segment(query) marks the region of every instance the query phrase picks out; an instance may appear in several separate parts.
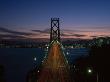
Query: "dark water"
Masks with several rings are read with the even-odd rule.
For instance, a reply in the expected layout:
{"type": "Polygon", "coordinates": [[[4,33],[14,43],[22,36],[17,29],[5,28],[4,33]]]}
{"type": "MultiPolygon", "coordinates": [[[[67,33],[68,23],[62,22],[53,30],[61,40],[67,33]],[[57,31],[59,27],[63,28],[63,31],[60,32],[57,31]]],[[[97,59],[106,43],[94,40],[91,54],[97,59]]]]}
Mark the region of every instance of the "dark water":
{"type": "MultiPolygon", "coordinates": [[[[33,48],[0,48],[0,65],[3,65],[5,68],[5,77],[7,82],[26,82],[26,76],[28,71],[34,68],[34,67],[39,65],[43,59],[45,52],[43,49],[33,48]],[[34,61],[35,56],[36,58],[34,61]]],[[[79,49],[66,49],[65,51],[65,55],[67,58],[69,62],[70,63],[80,56],[86,56],[88,55],[88,51],[90,50],[83,48],[79,49]]]]}
{"type": "Polygon", "coordinates": [[[75,60],[80,57],[86,57],[89,53],[89,49],[85,48],[77,48],[75,49],[67,49],[65,50],[65,54],[67,58],[69,63],[72,64],[70,63],[74,63],[75,60]],[[68,52],[68,53],[67,54],[67,52],[68,52]]]}

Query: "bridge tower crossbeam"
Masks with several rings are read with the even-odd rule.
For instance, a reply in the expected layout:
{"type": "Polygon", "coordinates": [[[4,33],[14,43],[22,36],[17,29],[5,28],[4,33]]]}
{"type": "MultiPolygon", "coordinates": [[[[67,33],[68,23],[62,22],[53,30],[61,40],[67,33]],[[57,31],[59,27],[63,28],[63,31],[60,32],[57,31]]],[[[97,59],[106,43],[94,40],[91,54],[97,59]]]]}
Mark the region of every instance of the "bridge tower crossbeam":
{"type": "Polygon", "coordinates": [[[60,33],[59,22],[59,18],[51,18],[51,25],[50,38],[50,42],[53,42],[51,41],[56,40],[60,42],[60,33]]]}

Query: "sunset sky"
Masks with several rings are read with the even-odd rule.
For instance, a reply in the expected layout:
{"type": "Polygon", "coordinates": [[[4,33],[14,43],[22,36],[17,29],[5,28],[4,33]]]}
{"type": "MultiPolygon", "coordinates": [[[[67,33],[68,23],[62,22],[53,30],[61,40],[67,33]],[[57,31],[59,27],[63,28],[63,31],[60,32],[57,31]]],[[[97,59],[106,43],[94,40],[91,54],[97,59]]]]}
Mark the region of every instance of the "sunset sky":
{"type": "Polygon", "coordinates": [[[33,38],[31,39],[40,38],[49,38],[50,20],[53,16],[54,17],[60,18],[60,22],[61,34],[63,38],[81,38],[85,39],[103,36],[110,36],[110,0],[0,0],[0,38],[6,39],[10,39],[17,38],[15,39],[22,38],[33,38]]]}

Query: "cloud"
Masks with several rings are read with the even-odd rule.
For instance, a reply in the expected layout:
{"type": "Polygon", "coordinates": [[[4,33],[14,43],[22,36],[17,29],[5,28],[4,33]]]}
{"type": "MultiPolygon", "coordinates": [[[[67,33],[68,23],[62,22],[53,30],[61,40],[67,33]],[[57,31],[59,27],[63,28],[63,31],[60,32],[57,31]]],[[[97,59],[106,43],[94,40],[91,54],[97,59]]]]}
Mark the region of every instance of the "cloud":
{"type": "Polygon", "coordinates": [[[62,32],[92,32],[94,31],[90,31],[82,30],[72,30],[66,29],[62,29],[62,32]]]}
{"type": "Polygon", "coordinates": [[[50,33],[50,29],[47,29],[43,30],[32,30],[33,32],[44,33],[50,33]]]}
{"type": "MultiPolygon", "coordinates": [[[[89,31],[83,31],[83,30],[69,30],[69,29],[62,29],[60,30],[61,31],[61,33],[65,33],[65,32],[71,33],[72,32],[73,33],[73,32],[89,32],[89,31]]],[[[44,30],[32,30],[33,32],[38,32],[38,33],[50,33],[50,29],[44,29],[44,30]]],[[[90,32],[92,32],[90,31],[90,32]]]]}
{"type": "Polygon", "coordinates": [[[16,35],[10,34],[0,34],[0,39],[25,39],[25,37],[16,35]]]}
{"type": "Polygon", "coordinates": [[[44,33],[44,31],[38,30],[31,30],[34,32],[44,33]]]}
{"type": "MultiPolygon", "coordinates": [[[[31,30],[27,30],[23,32],[11,30],[6,28],[0,27],[0,38],[7,38],[14,39],[18,39],[22,38],[20,39],[26,38],[30,39],[43,38],[49,38],[50,34],[50,29],[38,30],[37,29],[31,30]]],[[[80,38],[80,39],[84,38],[88,39],[89,38],[94,38],[102,35],[105,36],[106,35],[107,36],[108,35],[107,32],[96,32],[92,30],[89,29],[85,30],[83,29],[82,31],[81,29],[75,30],[65,29],[61,29],[61,37],[64,38],[80,38]]]]}
{"type": "Polygon", "coordinates": [[[99,36],[91,36],[89,37],[97,38],[99,36]]]}
{"type": "MultiPolygon", "coordinates": [[[[75,30],[68,30],[64,29],[62,30],[61,31],[61,36],[66,37],[72,36],[77,37],[82,37],[87,36],[82,34],[77,34],[73,32],[83,32],[85,31],[75,30]]],[[[50,29],[47,29],[43,30],[32,30],[32,31],[43,34],[45,36],[49,35],[50,33],[50,29]]]]}
{"type": "Polygon", "coordinates": [[[87,35],[77,34],[68,34],[62,33],[61,36],[66,37],[70,36],[81,37],[85,37],[87,35]]]}
{"type": "Polygon", "coordinates": [[[110,26],[93,26],[95,27],[91,27],[89,28],[98,29],[109,29],[110,31],[110,26]]]}
{"type": "Polygon", "coordinates": [[[87,35],[77,34],[73,34],[73,36],[78,37],[85,37],[87,35]]]}
{"type": "Polygon", "coordinates": [[[6,28],[0,27],[0,32],[11,33],[11,34],[20,35],[32,35],[32,33],[20,32],[12,30],[10,30],[6,28]]]}

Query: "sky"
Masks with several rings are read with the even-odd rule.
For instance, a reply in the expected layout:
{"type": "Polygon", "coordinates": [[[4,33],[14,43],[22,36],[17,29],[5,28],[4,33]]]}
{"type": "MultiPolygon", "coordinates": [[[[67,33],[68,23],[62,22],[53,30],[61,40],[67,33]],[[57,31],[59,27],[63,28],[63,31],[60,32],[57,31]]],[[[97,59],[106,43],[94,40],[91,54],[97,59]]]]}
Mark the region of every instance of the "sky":
{"type": "Polygon", "coordinates": [[[0,38],[6,39],[21,38],[28,38],[32,39],[41,38],[49,38],[50,20],[50,19],[55,17],[60,18],[60,24],[61,34],[62,38],[77,38],[90,39],[95,37],[106,36],[110,36],[110,0],[0,0],[0,38]]]}

